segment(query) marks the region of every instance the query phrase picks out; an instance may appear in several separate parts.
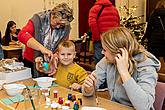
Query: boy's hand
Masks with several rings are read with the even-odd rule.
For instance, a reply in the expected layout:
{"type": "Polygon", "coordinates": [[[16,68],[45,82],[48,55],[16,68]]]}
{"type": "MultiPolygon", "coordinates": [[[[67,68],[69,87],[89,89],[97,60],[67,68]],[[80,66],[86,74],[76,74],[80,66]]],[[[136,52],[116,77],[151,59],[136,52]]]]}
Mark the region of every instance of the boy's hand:
{"type": "Polygon", "coordinates": [[[44,60],[47,62],[51,62],[53,59],[53,55],[52,51],[51,51],[48,49],[44,47],[43,46],[40,50],[41,52],[44,56],[44,60]]]}
{"type": "Polygon", "coordinates": [[[50,67],[49,65],[50,68],[48,74],[48,76],[51,76],[55,74],[57,70],[58,59],[58,55],[55,53],[53,56],[53,58],[51,62],[49,62],[50,67]]]}
{"type": "Polygon", "coordinates": [[[49,75],[47,76],[51,76],[55,74],[57,70],[58,58],[58,54],[56,53],[52,55],[54,56],[50,59],[48,57],[49,56],[46,56],[45,55],[44,60],[45,58],[46,57],[48,58],[46,58],[47,60],[49,59],[49,68],[48,71],[45,71],[43,65],[43,58],[42,57],[38,57],[35,59],[36,65],[36,67],[37,71],[47,74],[49,75]]]}

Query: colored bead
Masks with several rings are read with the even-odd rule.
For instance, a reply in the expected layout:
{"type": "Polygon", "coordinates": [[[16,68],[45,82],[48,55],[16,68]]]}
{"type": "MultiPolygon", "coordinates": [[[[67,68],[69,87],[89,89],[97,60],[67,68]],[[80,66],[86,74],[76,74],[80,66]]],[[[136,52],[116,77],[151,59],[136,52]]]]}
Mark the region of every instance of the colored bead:
{"type": "Polygon", "coordinates": [[[48,71],[49,69],[49,64],[46,62],[43,63],[44,71],[48,71]]]}
{"type": "Polygon", "coordinates": [[[83,99],[79,98],[78,99],[80,103],[81,106],[82,104],[82,100],[83,99]]]}

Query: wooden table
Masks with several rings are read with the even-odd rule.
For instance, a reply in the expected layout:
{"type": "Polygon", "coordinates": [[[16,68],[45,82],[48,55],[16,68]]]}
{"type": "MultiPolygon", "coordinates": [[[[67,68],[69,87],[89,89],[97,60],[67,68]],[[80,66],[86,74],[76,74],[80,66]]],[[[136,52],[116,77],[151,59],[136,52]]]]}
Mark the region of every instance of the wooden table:
{"type": "MultiPolygon", "coordinates": [[[[68,93],[72,93],[72,94],[76,95],[76,98],[82,98],[82,106],[80,106],[80,110],[84,106],[89,106],[96,107],[96,106],[104,108],[108,110],[135,110],[131,107],[130,107],[114,102],[111,101],[100,97],[98,97],[98,105],[96,105],[96,101],[94,96],[92,97],[84,97],[81,93],[74,91],[70,91],[72,90],[59,86],[55,87],[52,87],[51,89],[50,96],[49,96],[52,100],[56,100],[53,97],[53,90],[58,90],[58,97],[61,96],[59,97],[67,98],[68,93]]],[[[3,108],[5,110],[11,110],[15,108],[16,106],[16,104],[13,104],[9,106],[5,105],[1,102],[0,103],[0,108],[3,108]]],[[[29,86],[29,85],[33,85],[34,83],[35,82],[31,79],[27,79],[29,80],[20,81],[22,82],[16,82],[18,83],[22,83],[29,86]]],[[[1,90],[0,93],[0,99],[3,98],[9,97],[4,90],[1,90]]],[[[24,110],[25,106],[24,108],[24,102],[23,102],[19,103],[19,104],[17,108],[17,110],[24,110]]],[[[41,110],[45,110],[44,106],[41,104],[42,107],[41,110]]],[[[46,110],[51,110],[51,108],[47,108],[46,110]]],[[[71,103],[71,106],[74,106],[73,105],[73,103],[71,103]]],[[[73,107],[70,107],[72,108],[73,108],[73,107]]]]}
{"type": "Polygon", "coordinates": [[[22,46],[16,45],[12,45],[8,46],[2,46],[3,52],[4,52],[4,56],[5,60],[7,58],[13,58],[13,57],[17,58],[21,58],[22,56],[22,46]]]}

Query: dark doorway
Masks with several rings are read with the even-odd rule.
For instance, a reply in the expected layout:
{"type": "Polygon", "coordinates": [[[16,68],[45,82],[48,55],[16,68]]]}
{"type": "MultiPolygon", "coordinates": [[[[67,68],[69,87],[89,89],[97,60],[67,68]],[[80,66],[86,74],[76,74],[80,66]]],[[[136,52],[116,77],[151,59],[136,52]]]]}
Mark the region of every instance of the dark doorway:
{"type": "Polygon", "coordinates": [[[156,5],[159,0],[147,0],[146,6],[147,4],[146,9],[147,7],[146,12],[146,21],[148,21],[149,17],[154,9],[156,5]]]}
{"type": "MultiPolygon", "coordinates": [[[[85,35],[83,34],[89,31],[88,18],[89,11],[92,6],[93,6],[96,1],[97,0],[79,0],[79,37],[83,35],[85,35]]],[[[110,0],[114,6],[115,6],[115,0],[110,0]]]]}

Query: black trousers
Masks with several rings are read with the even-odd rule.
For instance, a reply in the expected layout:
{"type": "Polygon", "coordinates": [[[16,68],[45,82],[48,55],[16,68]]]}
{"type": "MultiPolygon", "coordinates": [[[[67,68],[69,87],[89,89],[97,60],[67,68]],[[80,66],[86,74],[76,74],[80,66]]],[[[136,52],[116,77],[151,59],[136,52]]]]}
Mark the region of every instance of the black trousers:
{"type": "Polygon", "coordinates": [[[23,61],[25,67],[31,68],[31,72],[33,79],[34,77],[34,63],[30,61],[25,58],[21,61],[23,61]]]}

